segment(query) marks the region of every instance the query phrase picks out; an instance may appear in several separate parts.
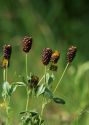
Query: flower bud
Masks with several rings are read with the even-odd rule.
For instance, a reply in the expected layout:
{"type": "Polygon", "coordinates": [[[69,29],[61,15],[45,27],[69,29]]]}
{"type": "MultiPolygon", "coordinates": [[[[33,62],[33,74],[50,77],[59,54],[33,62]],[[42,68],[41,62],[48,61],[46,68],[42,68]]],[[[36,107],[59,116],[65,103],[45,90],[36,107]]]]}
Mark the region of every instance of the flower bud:
{"type": "Polygon", "coordinates": [[[57,63],[60,57],[60,53],[57,51],[56,51],[52,53],[51,58],[51,62],[55,64],[56,63],[57,63]]]}
{"type": "Polygon", "coordinates": [[[52,50],[49,48],[44,48],[42,54],[42,62],[44,65],[48,65],[50,61],[52,53],[52,50]]]}
{"type": "Polygon", "coordinates": [[[30,88],[36,88],[39,81],[39,77],[35,75],[32,75],[30,80],[28,80],[28,81],[30,88]]]}
{"type": "Polygon", "coordinates": [[[32,38],[27,36],[25,36],[23,40],[23,51],[26,53],[28,53],[30,50],[32,46],[32,38]]]}
{"type": "Polygon", "coordinates": [[[57,71],[58,68],[57,65],[53,64],[51,64],[50,69],[52,71],[57,71]]]}
{"type": "Polygon", "coordinates": [[[9,60],[11,56],[12,48],[12,46],[10,45],[4,45],[3,50],[3,55],[5,59],[9,60]]]}
{"type": "Polygon", "coordinates": [[[68,49],[67,55],[67,59],[68,63],[71,63],[75,57],[76,56],[77,48],[78,47],[72,46],[68,49]]]}

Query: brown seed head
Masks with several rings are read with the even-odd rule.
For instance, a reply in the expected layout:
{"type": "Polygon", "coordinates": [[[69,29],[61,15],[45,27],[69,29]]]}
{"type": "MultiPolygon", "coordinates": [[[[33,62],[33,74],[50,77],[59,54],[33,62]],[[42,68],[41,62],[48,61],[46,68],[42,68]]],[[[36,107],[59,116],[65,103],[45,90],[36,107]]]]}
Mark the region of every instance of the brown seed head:
{"type": "Polygon", "coordinates": [[[11,56],[12,48],[12,46],[10,45],[4,45],[3,50],[3,55],[5,59],[9,60],[11,56]]]}
{"type": "Polygon", "coordinates": [[[28,80],[28,83],[30,83],[30,86],[29,84],[30,88],[36,88],[39,81],[39,77],[35,75],[32,75],[30,80],[28,80]]]}
{"type": "Polygon", "coordinates": [[[72,46],[68,49],[67,55],[67,59],[68,63],[71,63],[75,57],[76,56],[77,48],[78,47],[72,46]]]}
{"type": "Polygon", "coordinates": [[[52,50],[49,48],[44,48],[42,54],[42,62],[44,65],[48,65],[50,61],[52,53],[52,50]]]}
{"type": "Polygon", "coordinates": [[[30,50],[32,46],[32,38],[27,36],[25,36],[23,40],[23,51],[26,53],[28,53],[30,50]]]}
{"type": "Polygon", "coordinates": [[[60,52],[58,51],[56,51],[52,53],[51,58],[51,62],[55,64],[56,63],[57,63],[60,57],[60,52]]]}

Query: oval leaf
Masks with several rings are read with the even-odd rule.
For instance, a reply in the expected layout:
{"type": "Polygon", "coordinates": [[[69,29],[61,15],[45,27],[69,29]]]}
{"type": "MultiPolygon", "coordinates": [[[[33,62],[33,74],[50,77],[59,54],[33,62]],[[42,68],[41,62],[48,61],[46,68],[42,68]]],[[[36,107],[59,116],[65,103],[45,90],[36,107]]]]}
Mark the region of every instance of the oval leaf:
{"type": "Polygon", "coordinates": [[[53,100],[55,103],[61,104],[65,104],[65,101],[63,99],[56,97],[54,97],[53,100]]]}

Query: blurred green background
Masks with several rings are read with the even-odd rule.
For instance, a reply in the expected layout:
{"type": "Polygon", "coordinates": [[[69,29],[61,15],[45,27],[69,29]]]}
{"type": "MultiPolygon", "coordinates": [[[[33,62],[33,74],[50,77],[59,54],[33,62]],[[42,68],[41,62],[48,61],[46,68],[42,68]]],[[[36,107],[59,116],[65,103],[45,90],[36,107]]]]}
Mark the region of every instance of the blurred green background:
{"type": "MultiPolygon", "coordinates": [[[[44,72],[44,67],[41,62],[41,53],[43,48],[48,47],[52,48],[54,50],[59,50],[61,53],[61,57],[58,66],[59,66],[58,70],[55,74],[57,78],[54,83],[54,87],[56,85],[56,81],[60,78],[62,72],[66,64],[66,53],[68,48],[72,45],[77,46],[78,50],[76,58],[72,64],[67,71],[67,72],[56,94],[65,99],[66,103],[65,105],[61,106],[53,104],[48,105],[44,113],[44,116],[46,120],[46,125],[89,125],[89,53],[88,55],[89,47],[89,0],[33,0],[0,0],[0,61],[2,58],[2,54],[3,49],[2,48],[4,44],[11,44],[13,47],[13,51],[10,66],[8,70],[8,80],[10,83],[14,81],[21,81],[21,75],[25,74],[24,69],[25,71],[25,55],[22,51],[22,40],[25,35],[30,35],[33,39],[33,44],[31,52],[29,54],[29,64],[28,62],[29,69],[29,73],[32,72],[40,77],[41,77],[44,72]]],[[[12,108],[14,109],[11,114],[11,118],[14,125],[18,124],[19,119],[19,112],[23,110],[25,105],[26,99],[25,92],[24,88],[19,88],[13,96],[12,99],[12,108]]],[[[37,107],[37,104],[39,109],[38,101],[31,100],[32,107],[37,107]]],[[[4,70],[0,69],[0,89],[3,81],[2,77],[3,71],[4,70]]],[[[4,118],[4,114],[0,108],[0,118],[3,122],[4,118]]],[[[1,102],[2,104],[2,98],[0,93],[1,102]]]]}

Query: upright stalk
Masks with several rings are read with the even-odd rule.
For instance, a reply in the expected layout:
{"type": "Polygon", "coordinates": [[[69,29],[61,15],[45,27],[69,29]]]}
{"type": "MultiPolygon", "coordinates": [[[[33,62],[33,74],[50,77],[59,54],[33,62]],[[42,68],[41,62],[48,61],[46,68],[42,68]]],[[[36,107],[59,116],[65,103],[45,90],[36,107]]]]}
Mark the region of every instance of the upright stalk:
{"type": "Polygon", "coordinates": [[[3,82],[7,82],[7,67],[3,69],[3,82]]]}
{"type": "MultiPolygon", "coordinates": [[[[28,75],[28,61],[27,52],[26,54],[26,60],[25,58],[26,64],[26,80],[28,84],[28,79],[28,77],[27,79],[28,75]]],[[[28,110],[29,100],[29,89],[27,84],[26,92],[27,90],[27,97],[26,108],[26,112],[28,110]]]]}
{"type": "MultiPolygon", "coordinates": [[[[5,105],[7,117],[6,121],[6,125],[9,125],[9,110],[8,106],[9,102],[7,102],[8,100],[6,93],[5,96],[3,98],[5,105]]],[[[3,77],[4,85],[6,81],[7,83],[7,65],[5,69],[4,67],[3,73],[3,77]]]]}
{"type": "MultiPolygon", "coordinates": [[[[44,107],[45,109],[46,101],[44,97],[43,96],[43,101],[42,105],[41,116],[43,115],[44,107]]],[[[46,66],[45,66],[44,79],[44,83],[46,86],[46,66]]]]}
{"type": "Polygon", "coordinates": [[[45,75],[47,71],[46,65],[45,67],[45,71],[44,75],[43,75],[38,83],[38,85],[39,85],[46,75],[45,75]]]}
{"type": "Polygon", "coordinates": [[[27,97],[26,108],[26,112],[28,109],[29,101],[29,97],[28,86],[27,88],[27,97]]]}
{"type": "Polygon", "coordinates": [[[69,64],[68,62],[63,72],[61,77],[58,82],[53,92],[54,93],[55,93],[57,89],[63,78],[69,65],[69,64]]]}
{"type": "Polygon", "coordinates": [[[5,79],[6,75],[5,77],[6,71],[4,67],[3,74],[3,82],[4,82],[7,80],[5,79]]]}
{"type": "Polygon", "coordinates": [[[44,80],[44,84],[46,84],[46,65],[45,67],[45,74],[44,72],[45,75],[44,80]]]}
{"type": "MultiPolygon", "coordinates": [[[[64,70],[60,79],[58,82],[54,90],[53,93],[55,93],[65,74],[66,71],[69,65],[69,63],[68,62],[64,70]]],[[[50,100],[47,101],[43,98],[44,103],[42,104],[41,117],[43,115],[43,112],[46,105],[47,104],[50,102],[50,100]]],[[[46,85],[46,77],[44,79],[46,85]]],[[[46,67],[45,67],[45,74],[46,74],[46,67]]],[[[45,76],[46,76],[46,75],[45,76]]]]}
{"type": "Polygon", "coordinates": [[[26,52],[26,60],[25,58],[26,64],[26,78],[28,75],[28,68],[27,70],[28,66],[28,56],[26,52]]]}
{"type": "Polygon", "coordinates": [[[44,74],[38,83],[38,86],[40,84],[44,77],[44,74]]]}

